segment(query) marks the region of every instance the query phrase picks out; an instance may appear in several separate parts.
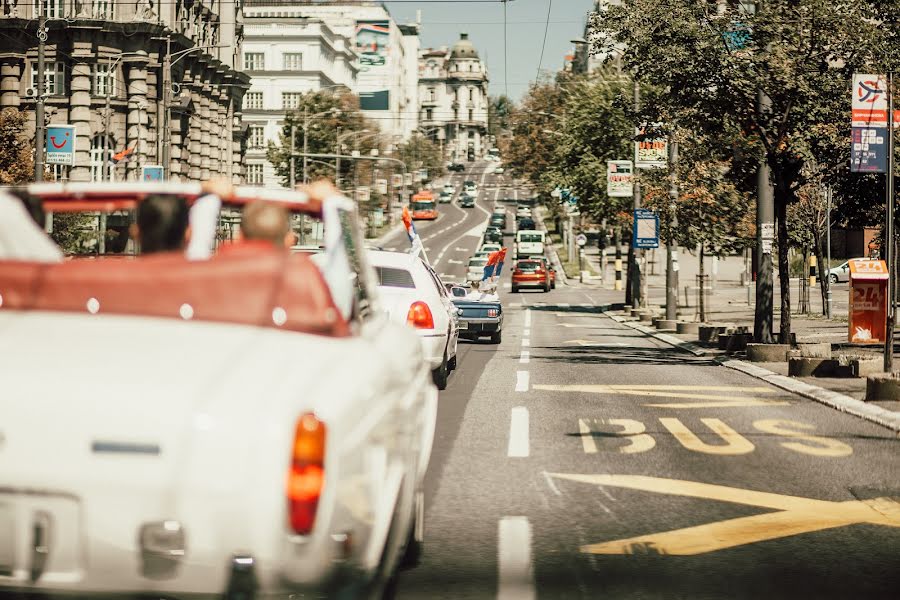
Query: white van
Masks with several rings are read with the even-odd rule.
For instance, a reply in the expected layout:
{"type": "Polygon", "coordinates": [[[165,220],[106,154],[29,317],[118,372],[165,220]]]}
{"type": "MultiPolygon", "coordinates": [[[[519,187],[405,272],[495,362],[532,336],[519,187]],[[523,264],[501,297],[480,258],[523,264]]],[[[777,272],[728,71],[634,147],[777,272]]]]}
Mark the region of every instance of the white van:
{"type": "Polygon", "coordinates": [[[519,230],[516,235],[515,256],[518,258],[534,256],[544,256],[544,247],[545,235],[543,232],[534,230],[519,230]]]}

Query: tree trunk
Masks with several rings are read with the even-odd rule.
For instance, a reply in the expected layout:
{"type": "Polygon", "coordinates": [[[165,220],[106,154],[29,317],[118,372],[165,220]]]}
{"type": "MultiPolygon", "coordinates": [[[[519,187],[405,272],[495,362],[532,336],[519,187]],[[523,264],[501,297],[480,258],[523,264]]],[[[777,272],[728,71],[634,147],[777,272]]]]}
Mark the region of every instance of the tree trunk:
{"type": "Polygon", "coordinates": [[[789,247],[787,227],[787,202],[785,198],[780,198],[776,188],[775,206],[777,225],[778,260],[781,300],[779,335],[781,343],[789,343],[791,330],[790,278],[788,248],[789,247]]]}
{"type": "Polygon", "coordinates": [[[626,292],[625,303],[626,306],[633,306],[633,303],[636,296],[635,291],[635,283],[637,279],[635,254],[633,242],[628,246],[627,259],[626,292]]]}
{"type": "Polygon", "coordinates": [[[817,261],[817,274],[819,279],[819,283],[822,305],[822,315],[827,317],[827,309],[826,305],[827,293],[827,287],[830,283],[828,280],[828,271],[830,267],[825,265],[825,258],[822,245],[822,239],[821,235],[816,235],[814,241],[814,249],[817,261]]]}
{"type": "Polygon", "coordinates": [[[699,260],[699,281],[698,298],[699,318],[701,323],[706,323],[705,298],[705,271],[704,267],[705,249],[705,244],[701,243],[700,245],[699,260]]]}

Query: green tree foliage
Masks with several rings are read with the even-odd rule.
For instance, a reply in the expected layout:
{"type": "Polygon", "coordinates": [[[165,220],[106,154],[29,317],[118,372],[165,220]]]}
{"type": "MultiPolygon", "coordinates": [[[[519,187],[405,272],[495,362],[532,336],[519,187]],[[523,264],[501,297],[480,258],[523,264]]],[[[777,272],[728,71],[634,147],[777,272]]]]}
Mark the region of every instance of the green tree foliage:
{"type": "Polygon", "coordinates": [[[6,108],[0,114],[0,185],[10,185],[28,182],[33,179],[34,175],[33,145],[25,135],[26,115],[14,108],[6,108]]]}
{"type": "MultiPolygon", "coordinates": [[[[278,145],[270,144],[267,154],[283,184],[288,185],[290,181],[290,163],[291,129],[294,128],[295,152],[304,153],[304,127],[307,122],[307,148],[309,153],[336,154],[339,134],[342,142],[341,154],[349,154],[354,150],[359,150],[362,155],[369,155],[372,149],[380,149],[377,124],[365,118],[360,111],[357,97],[351,94],[336,95],[325,91],[305,93],[301,98],[299,108],[287,113],[278,145]]],[[[334,159],[313,159],[320,162],[308,161],[307,165],[309,181],[321,178],[335,179],[334,159]]],[[[341,179],[353,178],[354,161],[344,160],[341,164],[341,179]]],[[[295,182],[303,183],[303,158],[298,156],[295,160],[295,182]]],[[[372,172],[372,165],[359,165],[360,171],[357,175],[363,180],[372,172]]]]}
{"type": "Polygon", "coordinates": [[[489,109],[489,134],[499,138],[501,132],[508,129],[510,124],[509,119],[513,109],[513,103],[505,94],[490,98],[489,109]]]}
{"type": "MultiPolygon", "coordinates": [[[[652,123],[659,114],[707,133],[738,130],[770,165],[774,185],[779,248],[788,248],[787,207],[797,201],[802,186],[823,176],[849,177],[845,166],[849,152],[849,85],[853,71],[883,71],[898,64],[897,28],[900,0],[862,0],[858,2],[834,2],[830,0],[764,0],[761,11],[752,11],[753,3],[633,0],[596,16],[605,46],[615,44],[624,49],[623,62],[628,69],[665,92],[657,95],[642,111],[641,120],[652,123]],[[768,100],[769,107],[757,108],[758,93],[768,100]]],[[[778,265],[782,288],[781,333],[790,333],[790,297],[787,252],[780,252],[778,265]]]]}
{"type": "Polygon", "coordinates": [[[416,132],[409,140],[398,147],[397,157],[405,163],[408,172],[415,174],[418,169],[427,169],[429,181],[435,179],[444,173],[444,166],[441,154],[440,146],[424,136],[416,132]]]}

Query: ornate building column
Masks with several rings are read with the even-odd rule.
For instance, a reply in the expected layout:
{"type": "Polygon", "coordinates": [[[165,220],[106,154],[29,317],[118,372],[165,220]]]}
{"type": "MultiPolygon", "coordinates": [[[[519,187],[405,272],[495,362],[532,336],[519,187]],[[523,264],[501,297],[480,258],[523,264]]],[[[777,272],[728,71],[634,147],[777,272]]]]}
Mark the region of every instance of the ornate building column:
{"type": "Polygon", "coordinates": [[[76,62],[72,65],[71,76],[71,89],[69,113],[69,123],[75,126],[76,133],[75,154],[75,165],[71,168],[69,176],[71,181],[78,182],[91,181],[90,154],[92,132],[91,125],[91,64],[84,62],[76,62]]]}
{"type": "Polygon", "coordinates": [[[134,148],[134,160],[129,161],[126,173],[126,179],[135,181],[139,180],[140,168],[146,164],[147,150],[149,142],[147,132],[147,111],[149,107],[147,96],[147,68],[149,61],[145,51],[138,51],[145,56],[125,58],[123,62],[127,73],[127,148],[134,148]]]}
{"type": "Polygon", "coordinates": [[[20,103],[20,89],[21,77],[24,65],[24,55],[5,54],[0,56],[0,108],[13,107],[19,108],[20,103]]]}
{"type": "Polygon", "coordinates": [[[205,79],[200,94],[199,116],[200,116],[199,126],[200,132],[200,175],[201,179],[205,180],[210,178],[211,157],[211,145],[212,141],[211,128],[211,99],[212,87],[205,79]]]}
{"type": "Polygon", "coordinates": [[[199,111],[201,104],[201,97],[202,85],[199,75],[194,74],[194,80],[190,87],[190,94],[193,107],[188,124],[188,135],[189,139],[188,150],[188,161],[189,167],[188,176],[189,180],[198,181],[201,179],[201,126],[202,116],[199,111]]]}

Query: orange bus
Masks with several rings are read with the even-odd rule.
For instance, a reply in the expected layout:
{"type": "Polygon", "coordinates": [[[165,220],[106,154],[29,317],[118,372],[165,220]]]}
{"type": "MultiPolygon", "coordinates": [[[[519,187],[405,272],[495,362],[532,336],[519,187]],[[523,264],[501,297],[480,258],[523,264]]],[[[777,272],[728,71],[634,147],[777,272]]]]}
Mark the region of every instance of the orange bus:
{"type": "Polygon", "coordinates": [[[437,219],[438,215],[437,206],[432,192],[428,191],[421,191],[414,195],[411,200],[410,205],[411,214],[413,220],[432,220],[437,219]]]}

